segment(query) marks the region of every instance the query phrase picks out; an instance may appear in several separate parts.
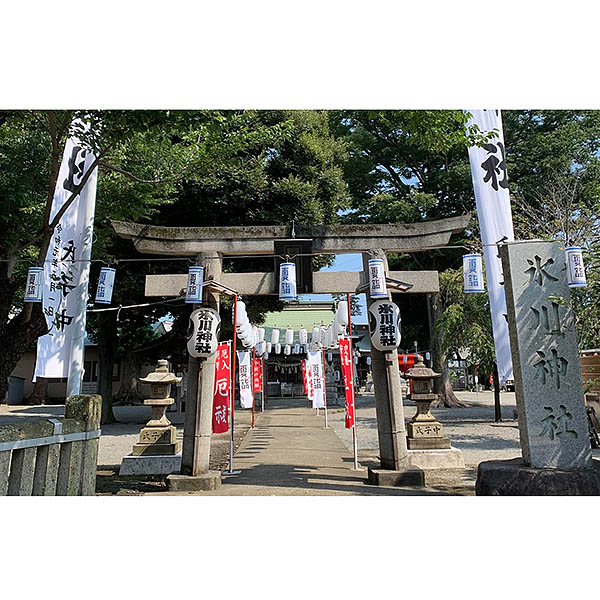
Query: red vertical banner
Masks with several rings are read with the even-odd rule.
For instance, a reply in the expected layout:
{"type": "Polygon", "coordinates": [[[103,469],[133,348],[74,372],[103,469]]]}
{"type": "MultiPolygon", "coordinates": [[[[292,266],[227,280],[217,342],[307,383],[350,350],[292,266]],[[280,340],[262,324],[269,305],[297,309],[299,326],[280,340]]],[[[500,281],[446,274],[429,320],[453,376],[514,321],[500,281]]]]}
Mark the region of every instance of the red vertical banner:
{"type": "Polygon", "coordinates": [[[231,381],[231,359],[229,343],[225,342],[218,345],[217,349],[215,367],[215,386],[213,402],[212,433],[224,433],[228,431],[229,427],[229,420],[228,415],[231,381]]]}
{"type": "Polygon", "coordinates": [[[263,383],[262,360],[259,358],[254,358],[252,367],[253,381],[253,393],[263,393],[263,383]]]}
{"type": "Polygon", "coordinates": [[[306,360],[302,360],[301,362],[302,372],[303,390],[303,394],[308,396],[307,373],[306,360]]]}
{"type": "Polygon", "coordinates": [[[346,338],[339,339],[339,347],[342,375],[345,388],[345,428],[351,428],[355,425],[353,394],[354,390],[353,373],[353,366],[350,354],[350,346],[351,340],[346,338]]]}

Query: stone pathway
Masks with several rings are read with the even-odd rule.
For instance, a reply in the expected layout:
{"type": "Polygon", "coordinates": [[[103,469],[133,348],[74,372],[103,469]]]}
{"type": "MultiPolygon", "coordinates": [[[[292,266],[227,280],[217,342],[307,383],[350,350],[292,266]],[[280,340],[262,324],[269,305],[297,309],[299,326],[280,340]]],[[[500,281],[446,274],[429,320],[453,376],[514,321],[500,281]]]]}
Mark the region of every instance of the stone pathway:
{"type": "Polygon", "coordinates": [[[224,476],[221,489],[213,492],[202,492],[203,495],[260,496],[305,495],[441,495],[439,491],[428,488],[376,487],[366,484],[367,470],[353,471],[353,458],[333,429],[325,429],[322,413],[318,417],[305,398],[270,399],[264,414],[257,413],[256,428],[250,431],[236,453],[234,468],[243,472],[235,476],[224,476]]]}

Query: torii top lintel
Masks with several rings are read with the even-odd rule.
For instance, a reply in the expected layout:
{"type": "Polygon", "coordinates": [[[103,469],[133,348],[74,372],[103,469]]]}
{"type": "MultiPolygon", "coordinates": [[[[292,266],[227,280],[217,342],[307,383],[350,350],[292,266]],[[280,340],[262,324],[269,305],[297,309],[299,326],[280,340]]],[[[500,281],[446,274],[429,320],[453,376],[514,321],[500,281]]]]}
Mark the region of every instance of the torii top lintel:
{"type": "MultiPolygon", "coordinates": [[[[113,228],[120,237],[133,240],[136,249],[142,253],[158,255],[193,256],[210,251],[224,255],[249,254],[268,254],[274,252],[274,240],[290,238],[289,226],[266,225],[211,227],[165,227],[118,221],[112,221],[113,228]]],[[[418,223],[400,224],[336,225],[295,225],[296,238],[313,239],[313,253],[329,253],[366,252],[373,249],[381,249],[387,252],[416,252],[438,248],[448,245],[451,235],[465,229],[471,217],[467,214],[455,217],[418,223]]]]}

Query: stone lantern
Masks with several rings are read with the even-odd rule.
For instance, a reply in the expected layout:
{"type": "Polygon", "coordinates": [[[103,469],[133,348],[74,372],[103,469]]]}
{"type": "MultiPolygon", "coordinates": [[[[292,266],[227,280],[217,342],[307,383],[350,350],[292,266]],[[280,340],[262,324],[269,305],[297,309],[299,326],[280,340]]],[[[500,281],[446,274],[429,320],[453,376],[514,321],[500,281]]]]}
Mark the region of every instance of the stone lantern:
{"type": "Polygon", "coordinates": [[[406,376],[412,383],[412,392],[410,398],[416,402],[417,408],[416,414],[408,424],[407,445],[409,450],[446,449],[451,447],[449,438],[443,436],[443,427],[430,412],[431,402],[437,399],[437,395],[433,393],[433,380],[442,376],[425,366],[422,355],[418,355],[414,366],[406,372],[406,376]]]}
{"type": "Polygon", "coordinates": [[[169,396],[171,385],[180,382],[181,378],[169,372],[167,360],[158,360],[156,370],[138,381],[151,385],[151,397],[144,400],[144,405],[152,406],[152,418],[140,432],[139,442],[133,446],[133,456],[162,455],[175,455],[181,451],[181,442],[176,440],[176,428],[171,424],[166,415],[166,408],[174,403],[174,399],[169,396]]]}

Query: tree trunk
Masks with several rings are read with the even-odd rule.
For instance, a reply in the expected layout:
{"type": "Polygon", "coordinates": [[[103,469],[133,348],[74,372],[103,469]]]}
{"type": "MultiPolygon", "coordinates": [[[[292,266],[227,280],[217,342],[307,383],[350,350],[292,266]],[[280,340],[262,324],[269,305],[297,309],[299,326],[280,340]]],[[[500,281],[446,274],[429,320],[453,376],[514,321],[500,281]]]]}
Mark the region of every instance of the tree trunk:
{"type": "Polygon", "coordinates": [[[438,395],[438,399],[432,403],[431,407],[446,407],[450,408],[467,406],[459,400],[454,393],[452,386],[450,382],[449,371],[447,364],[447,355],[443,345],[444,332],[442,327],[436,326],[437,319],[441,316],[442,312],[437,303],[431,302],[431,314],[433,322],[432,331],[432,362],[434,371],[441,374],[440,378],[434,380],[434,390],[438,395]]]}
{"type": "Polygon", "coordinates": [[[123,405],[140,403],[144,397],[138,392],[137,385],[139,374],[140,364],[140,360],[135,352],[126,354],[123,364],[123,373],[120,388],[114,399],[123,405]]]}
{"type": "Polygon", "coordinates": [[[495,417],[495,422],[501,422],[502,420],[501,412],[500,395],[500,388],[498,371],[496,362],[494,365],[493,377],[494,391],[494,395],[495,417]]]}
{"type": "Polygon", "coordinates": [[[102,397],[101,425],[117,422],[112,409],[112,377],[114,365],[114,355],[117,338],[116,313],[113,311],[99,313],[98,322],[98,335],[99,371],[98,375],[99,393],[102,397]]]}

